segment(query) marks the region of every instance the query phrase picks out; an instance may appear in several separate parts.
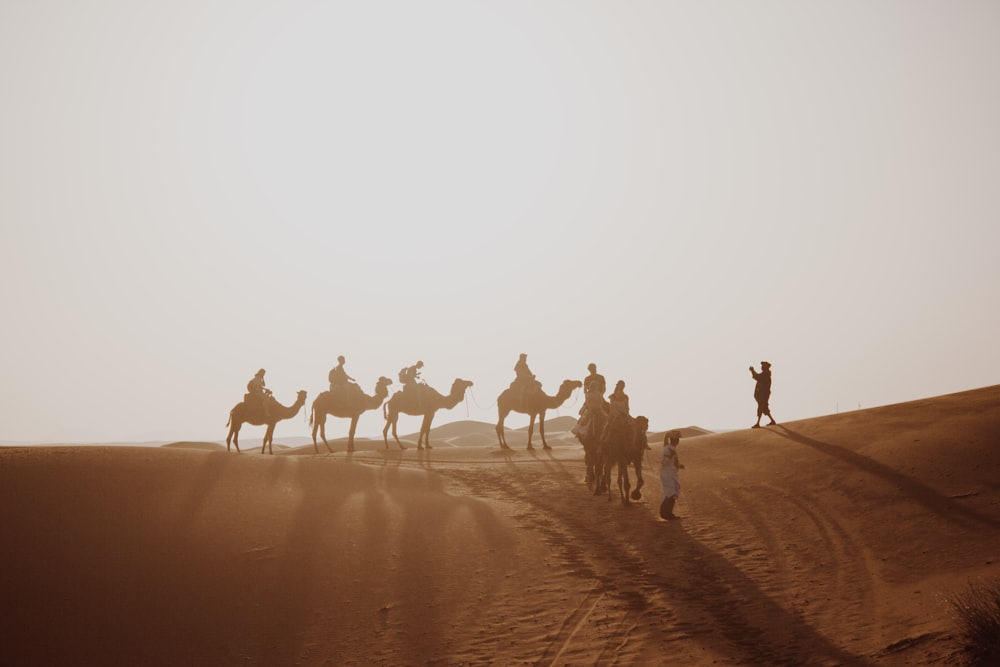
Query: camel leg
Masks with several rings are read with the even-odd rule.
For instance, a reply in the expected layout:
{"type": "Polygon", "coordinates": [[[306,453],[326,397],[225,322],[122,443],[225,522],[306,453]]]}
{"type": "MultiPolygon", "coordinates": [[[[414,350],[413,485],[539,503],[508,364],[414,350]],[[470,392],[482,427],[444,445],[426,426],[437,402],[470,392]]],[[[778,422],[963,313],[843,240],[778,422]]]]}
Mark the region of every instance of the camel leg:
{"type": "Polygon", "coordinates": [[[394,439],[401,450],[405,450],[405,448],[402,444],[398,437],[397,430],[398,414],[391,417],[387,423],[384,432],[384,438],[386,442],[386,448],[388,448],[387,439],[385,436],[386,432],[389,428],[391,422],[392,432],[394,439]]]}
{"type": "Polygon", "coordinates": [[[241,426],[234,423],[226,440],[227,444],[227,452],[230,451],[230,440],[232,437],[233,443],[237,452],[240,453],[238,442],[238,438],[240,427],[241,426]]]}
{"type": "Polygon", "coordinates": [[[630,495],[629,497],[631,487],[629,470],[628,469],[628,462],[619,463],[619,487],[621,499],[624,505],[630,505],[630,495]]]}
{"type": "Polygon", "coordinates": [[[540,437],[542,441],[543,449],[550,450],[551,448],[547,443],[545,439],[544,422],[545,414],[543,410],[539,415],[539,429],[540,437]]]}
{"type": "MultiPolygon", "coordinates": [[[[327,438],[325,434],[325,417],[320,426],[320,433],[323,441],[329,453],[334,453],[328,442],[327,438]]],[[[318,447],[317,452],[318,454],[318,447]]]]}
{"type": "Polygon", "coordinates": [[[584,448],[585,460],[585,483],[590,489],[594,481],[594,463],[593,456],[589,448],[585,446],[584,448]]]}
{"type": "MultiPolygon", "coordinates": [[[[312,432],[312,437],[314,444],[314,449],[316,454],[319,454],[317,439],[317,430],[325,430],[325,417],[314,416],[312,432]]],[[[322,436],[325,443],[325,433],[321,433],[322,436]]]]}
{"type": "Polygon", "coordinates": [[[642,473],[641,458],[635,462],[634,466],[637,480],[635,489],[631,492],[631,500],[638,500],[642,497],[640,489],[644,486],[644,481],[642,473]]]}
{"type": "Polygon", "coordinates": [[[503,449],[510,449],[505,439],[504,426],[505,419],[509,411],[505,412],[502,408],[498,410],[498,422],[496,428],[496,434],[497,432],[499,446],[503,449]]]}
{"type": "Polygon", "coordinates": [[[354,453],[354,440],[356,428],[358,421],[359,417],[357,416],[352,418],[349,430],[348,443],[348,453],[354,453]]]}
{"type": "Polygon", "coordinates": [[[273,455],[273,433],[275,429],[275,424],[268,424],[268,426],[263,440],[261,453],[263,454],[266,446],[268,450],[268,453],[273,455]]]}
{"type": "Polygon", "coordinates": [[[528,440],[527,444],[526,449],[533,450],[532,439],[536,416],[535,414],[531,414],[528,429],[528,440]]]}
{"type": "Polygon", "coordinates": [[[431,447],[429,440],[429,434],[432,418],[433,420],[433,414],[429,414],[424,416],[418,437],[418,449],[421,448],[421,442],[423,442],[423,447],[430,449],[431,447]]]}

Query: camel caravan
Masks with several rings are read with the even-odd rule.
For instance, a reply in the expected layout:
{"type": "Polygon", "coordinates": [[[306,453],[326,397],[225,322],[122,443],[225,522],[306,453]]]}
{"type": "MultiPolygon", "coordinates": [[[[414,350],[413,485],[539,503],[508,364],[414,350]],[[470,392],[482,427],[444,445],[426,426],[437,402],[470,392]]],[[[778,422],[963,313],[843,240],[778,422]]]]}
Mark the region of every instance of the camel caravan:
{"type": "MultiPolygon", "coordinates": [[[[577,389],[583,388],[585,400],[573,433],[584,447],[587,485],[596,495],[606,493],[612,498],[611,472],[617,466],[619,495],[624,505],[641,497],[643,456],[649,447],[647,441],[648,420],[645,416],[631,417],[623,380],[617,383],[614,391],[605,400],[606,382],[593,363],[588,366],[589,375],[583,380],[564,380],[555,395],[547,395],[527,364],[527,354],[522,354],[514,367],[515,379],[497,398],[498,419],[496,432],[500,449],[511,450],[506,440],[504,422],[511,411],[527,415],[529,419],[526,449],[531,450],[536,420],[543,449],[551,449],[545,439],[545,416],[547,411],[561,407],[577,389]],[[629,467],[635,470],[636,486],[631,488],[629,467]]],[[[429,437],[433,418],[437,411],[451,409],[463,400],[473,382],[459,378],[455,379],[448,394],[442,394],[421,380],[422,360],[400,370],[398,377],[402,389],[389,396],[390,378],[381,376],[369,396],[345,370],[345,358],[340,356],[336,367],[328,373],[329,389],[320,393],[313,402],[309,420],[315,452],[319,455],[317,433],[330,454],[334,452],[326,437],[325,428],[327,416],[350,420],[347,452],[354,452],[354,439],[358,420],[364,411],[382,408],[385,421],[383,440],[387,449],[389,429],[399,449],[405,449],[397,434],[397,423],[400,414],[422,417],[417,444],[418,449],[431,448],[429,437]]],[[[245,398],[230,411],[227,451],[233,446],[240,452],[238,437],[243,423],[266,427],[261,452],[271,453],[275,427],[278,422],[296,416],[305,403],[306,391],[299,391],[293,404],[286,407],[275,399],[264,383],[265,369],[260,369],[248,383],[245,398]]]]}

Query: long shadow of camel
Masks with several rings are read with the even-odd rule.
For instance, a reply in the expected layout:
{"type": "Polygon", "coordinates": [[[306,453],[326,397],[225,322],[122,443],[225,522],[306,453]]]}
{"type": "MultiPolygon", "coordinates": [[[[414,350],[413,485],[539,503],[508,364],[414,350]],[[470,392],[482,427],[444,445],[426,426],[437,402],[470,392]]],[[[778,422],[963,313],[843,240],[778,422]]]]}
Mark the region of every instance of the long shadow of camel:
{"type": "MultiPolygon", "coordinates": [[[[596,588],[644,615],[651,624],[662,604],[653,590],[669,599],[676,615],[672,623],[690,633],[694,642],[707,643],[721,654],[739,664],[803,664],[804,649],[810,656],[809,664],[829,662],[842,665],[868,666],[874,663],[834,643],[797,614],[785,608],[728,559],[686,533],[679,521],[669,524],[653,523],[646,511],[624,512],[616,517],[618,530],[608,532],[606,525],[576,504],[568,508],[537,496],[529,478],[519,480],[514,475],[498,480],[508,494],[532,505],[549,520],[534,526],[558,548],[576,576],[593,580],[596,588]],[[567,534],[579,539],[580,543],[566,540],[567,534]],[[707,625],[703,621],[706,615],[712,620],[707,625]]],[[[570,483],[579,484],[578,478],[559,461],[552,462],[550,470],[570,483]]]]}
{"type": "Polygon", "coordinates": [[[970,522],[988,526],[995,529],[1000,528],[1000,521],[965,507],[942,495],[928,486],[889,467],[851,450],[841,446],[816,440],[791,430],[782,424],[768,428],[771,432],[814,449],[829,456],[839,459],[884,480],[912,499],[932,512],[961,523],[970,522]]]}

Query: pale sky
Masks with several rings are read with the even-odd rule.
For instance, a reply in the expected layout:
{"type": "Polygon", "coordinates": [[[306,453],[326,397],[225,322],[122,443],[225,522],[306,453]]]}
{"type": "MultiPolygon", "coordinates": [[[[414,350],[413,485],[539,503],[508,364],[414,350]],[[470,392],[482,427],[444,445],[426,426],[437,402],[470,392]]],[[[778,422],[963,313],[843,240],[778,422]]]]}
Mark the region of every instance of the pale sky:
{"type": "MultiPolygon", "coordinates": [[[[304,388],[310,406],[339,355],[368,394],[379,377],[422,359],[426,381],[444,394],[457,376],[475,382],[467,402],[437,414],[434,425],[465,419],[496,422],[495,402],[522,351],[548,394],[595,362],[610,384],[625,379],[633,414],[648,415],[653,429],[695,425],[711,429],[746,428],[756,419],[750,364],[773,363],[772,413],[787,421],[950,393],[1000,383],[1000,3],[988,1],[693,2],[348,2],[4,0],[0,5],[0,359],[0,441],[73,442],[225,438],[228,414],[257,368],[267,368],[267,384],[286,405],[304,388]]],[[[278,426],[276,440],[309,433],[306,410],[278,426]]],[[[364,414],[357,434],[382,437],[381,410],[364,414]]],[[[577,395],[550,416],[575,415],[583,399],[577,395]]],[[[331,419],[327,437],[345,436],[348,420],[331,419]]],[[[264,428],[245,426],[240,438],[258,443],[264,428]]],[[[401,418],[400,434],[418,430],[418,418],[401,418]]]]}

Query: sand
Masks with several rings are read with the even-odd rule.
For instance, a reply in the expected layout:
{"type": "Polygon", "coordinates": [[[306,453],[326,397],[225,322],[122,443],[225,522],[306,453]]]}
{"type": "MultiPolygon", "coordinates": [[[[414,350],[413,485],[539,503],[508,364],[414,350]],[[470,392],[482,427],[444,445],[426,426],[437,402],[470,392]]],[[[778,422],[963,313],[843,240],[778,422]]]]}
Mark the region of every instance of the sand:
{"type": "Polygon", "coordinates": [[[5,614],[1,665],[582,665],[788,665],[893,665],[958,664],[961,653],[948,598],[975,582],[1000,576],[1000,386],[925,400],[783,424],[776,427],[685,437],[680,444],[682,494],[672,523],[657,518],[659,434],[651,434],[643,500],[625,507],[616,494],[594,496],[585,485],[582,449],[565,430],[546,430],[552,450],[525,450],[525,431],[509,431],[510,453],[489,443],[492,426],[467,421],[432,433],[433,450],[384,450],[381,442],[358,440],[359,451],[314,455],[312,446],[279,448],[273,456],[258,453],[263,429],[245,428],[241,455],[212,443],[178,443],[166,447],[39,446],[0,448],[0,596],[5,614]]]}

